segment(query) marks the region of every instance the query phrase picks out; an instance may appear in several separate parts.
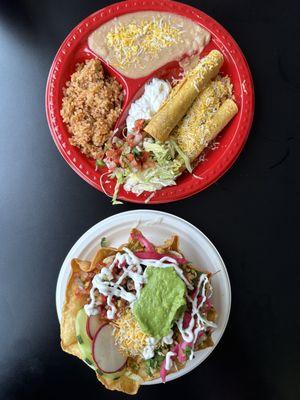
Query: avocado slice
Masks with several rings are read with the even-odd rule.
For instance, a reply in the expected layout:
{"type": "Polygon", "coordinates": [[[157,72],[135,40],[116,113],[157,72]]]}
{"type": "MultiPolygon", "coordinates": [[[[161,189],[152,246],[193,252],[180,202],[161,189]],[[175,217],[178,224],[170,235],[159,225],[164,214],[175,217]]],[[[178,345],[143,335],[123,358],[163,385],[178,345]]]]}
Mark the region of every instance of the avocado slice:
{"type": "Polygon", "coordinates": [[[100,375],[104,376],[107,379],[113,380],[118,378],[124,374],[125,368],[123,370],[113,373],[107,374],[98,369],[94,362],[92,354],[92,341],[88,335],[86,329],[87,321],[88,317],[85,312],[84,307],[78,311],[76,318],[75,325],[77,342],[82,355],[84,361],[100,375]]]}
{"type": "Polygon", "coordinates": [[[92,355],[92,342],[87,333],[86,329],[86,325],[88,317],[83,308],[78,311],[76,318],[75,326],[76,332],[77,342],[82,355],[85,362],[94,369],[96,369],[94,363],[92,355]]]}

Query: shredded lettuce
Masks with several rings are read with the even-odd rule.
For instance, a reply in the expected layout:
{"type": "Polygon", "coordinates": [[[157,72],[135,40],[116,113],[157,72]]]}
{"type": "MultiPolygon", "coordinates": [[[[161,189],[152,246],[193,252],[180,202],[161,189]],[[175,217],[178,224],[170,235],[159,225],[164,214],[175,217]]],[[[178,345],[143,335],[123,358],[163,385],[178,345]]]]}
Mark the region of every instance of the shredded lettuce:
{"type": "Polygon", "coordinates": [[[155,166],[144,170],[133,170],[129,163],[123,168],[117,168],[111,175],[112,178],[116,178],[117,180],[112,201],[115,204],[123,204],[117,200],[118,192],[121,184],[123,184],[126,191],[130,191],[138,195],[139,195],[146,191],[149,192],[154,192],[164,187],[176,185],[176,178],[181,174],[183,164],[189,172],[193,172],[188,158],[173,139],[163,143],[155,142],[152,140],[146,139],[143,143],[144,150],[151,153],[152,157],[155,162],[155,166]],[[179,157],[175,157],[178,153],[179,157]]]}
{"type": "Polygon", "coordinates": [[[117,199],[120,186],[120,182],[119,184],[118,180],[115,186],[114,193],[112,199],[112,204],[115,205],[123,204],[124,203],[118,200],[117,199]]]}
{"type": "Polygon", "coordinates": [[[172,143],[180,157],[183,159],[186,168],[191,174],[193,169],[192,169],[188,156],[185,154],[174,140],[170,140],[171,144],[172,143]]]}
{"type": "Polygon", "coordinates": [[[138,195],[142,194],[144,191],[153,192],[167,186],[176,185],[176,179],[180,172],[182,164],[179,160],[175,159],[175,149],[173,145],[170,141],[163,143],[161,143],[145,140],[143,144],[145,150],[152,153],[153,158],[156,163],[156,166],[148,169],[129,173],[125,180],[124,187],[125,191],[131,191],[138,195]]]}

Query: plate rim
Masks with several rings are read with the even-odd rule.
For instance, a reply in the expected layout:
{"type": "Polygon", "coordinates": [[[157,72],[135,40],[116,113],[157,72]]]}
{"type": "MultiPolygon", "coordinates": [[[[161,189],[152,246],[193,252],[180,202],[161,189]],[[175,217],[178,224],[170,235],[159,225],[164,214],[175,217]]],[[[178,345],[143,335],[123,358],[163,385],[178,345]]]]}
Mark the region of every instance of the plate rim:
{"type": "MultiPolygon", "coordinates": [[[[145,203],[145,199],[128,192],[121,193],[118,199],[128,202],[137,204],[158,204],[169,203],[190,197],[198,193],[212,185],[226,173],[233,165],[242,151],[248,138],[254,118],[255,96],[252,75],[246,59],[238,44],[228,31],[217,21],[202,11],[192,6],[177,1],[165,0],[156,1],[152,0],[143,0],[139,5],[143,7],[147,6],[150,11],[152,7],[169,7],[169,10],[163,11],[175,12],[179,10],[195,15],[199,18],[200,24],[205,19],[206,23],[211,25],[213,34],[220,40],[218,35],[222,35],[223,40],[222,43],[233,60],[238,58],[242,64],[235,68],[240,79],[242,74],[247,80],[247,87],[249,92],[243,101],[243,108],[247,107],[247,111],[240,122],[235,139],[230,152],[220,154],[220,158],[201,184],[199,180],[193,181],[188,185],[188,189],[176,185],[171,193],[161,194],[156,198],[155,196],[145,203]],[[228,43],[234,48],[230,49],[228,43]]],[[[82,20],[79,24],[75,26],[67,36],[59,48],[56,54],[50,69],[47,81],[45,97],[46,113],[48,123],[52,137],[61,155],[70,167],[82,178],[88,183],[99,191],[107,195],[99,183],[98,179],[94,179],[84,172],[80,162],[78,166],[68,155],[64,148],[65,143],[61,143],[55,132],[60,130],[55,125],[55,116],[53,112],[53,98],[51,97],[52,85],[54,86],[53,77],[55,70],[59,66],[61,54],[69,43],[70,44],[80,29],[91,20],[95,20],[99,14],[113,11],[112,16],[122,8],[126,8],[128,13],[138,11],[130,8],[138,7],[138,4],[135,0],[128,0],[114,3],[96,11],[82,20]]],[[[209,27],[204,27],[210,31],[209,27]]]]}
{"type": "MultiPolygon", "coordinates": [[[[113,220],[118,220],[119,215],[128,215],[137,213],[143,216],[152,214],[153,218],[164,216],[177,220],[181,224],[185,224],[190,228],[197,231],[205,240],[215,253],[222,265],[225,276],[225,280],[228,292],[228,308],[225,316],[224,317],[224,323],[219,333],[218,341],[214,341],[214,346],[210,347],[207,353],[201,361],[195,365],[190,367],[186,366],[180,370],[167,376],[167,381],[171,381],[179,378],[189,373],[203,363],[211,354],[221,340],[228,324],[231,310],[232,296],[230,280],[224,260],[215,246],[209,238],[197,227],[188,221],[176,215],[164,211],[149,209],[139,209],[135,210],[131,210],[118,213],[99,221],[82,234],[76,241],[71,248],[64,259],[59,271],[57,279],[55,295],[56,311],[60,326],[60,312],[59,314],[60,302],[59,297],[60,297],[63,275],[65,268],[69,268],[67,264],[71,255],[79,245],[101,225],[101,224],[109,222],[113,220]]],[[[147,381],[142,383],[143,386],[158,384],[162,383],[161,379],[157,378],[152,381],[147,381]]]]}

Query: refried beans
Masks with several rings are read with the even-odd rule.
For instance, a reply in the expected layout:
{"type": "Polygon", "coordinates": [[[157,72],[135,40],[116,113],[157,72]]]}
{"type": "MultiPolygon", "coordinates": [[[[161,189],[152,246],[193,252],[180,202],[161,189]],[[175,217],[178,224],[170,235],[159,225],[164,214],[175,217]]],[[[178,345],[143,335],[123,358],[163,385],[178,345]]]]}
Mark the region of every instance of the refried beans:
{"type": "Polygon", "coordinates": [[[88,39],[89,48],[125,76],[135,79],[146,76],[157,69],[170,62],[175,60],[179,60],[186,55],[200,54],[203,49],[210,40],[210,34],[199,25],[187,18],[172,13],[149,11],[138,12],[126,14],[111,20],[101,26],[90,35],[88,39]]]}

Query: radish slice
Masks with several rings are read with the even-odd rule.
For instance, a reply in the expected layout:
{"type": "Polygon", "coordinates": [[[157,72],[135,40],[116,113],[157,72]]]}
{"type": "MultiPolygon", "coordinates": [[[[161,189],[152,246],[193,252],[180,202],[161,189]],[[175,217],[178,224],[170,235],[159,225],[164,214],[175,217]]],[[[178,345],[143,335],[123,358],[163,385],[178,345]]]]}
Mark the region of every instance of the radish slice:
{"type": "Polygon", "coordinates": [[[94,338],[97,332],[102,325],[106,323],[107,322],[101,321],[99,313],[98,315],[92,315],[88,317],[86,327],[87,333],[91,340],[94,338]]]}
{"type": "Polygon", "coordinates": [[[100,370],[101,369],[104,373],[113,373],[119,371],[124,368],[127,358],[122,354],[120,352],[115,344],[113,334],[113,330],[112,326],[108,324],[103,324],[99,329],[95,336],[93,341],[92,352],[94,360],[100,370]]]}

